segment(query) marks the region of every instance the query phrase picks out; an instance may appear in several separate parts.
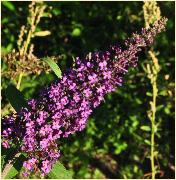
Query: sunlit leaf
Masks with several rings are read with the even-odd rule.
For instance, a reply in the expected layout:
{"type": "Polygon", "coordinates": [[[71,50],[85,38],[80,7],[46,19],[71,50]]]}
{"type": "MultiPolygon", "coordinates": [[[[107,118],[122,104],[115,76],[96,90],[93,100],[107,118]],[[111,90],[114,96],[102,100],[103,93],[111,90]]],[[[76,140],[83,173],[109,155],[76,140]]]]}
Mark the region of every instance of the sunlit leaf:
{"type": "Polygon", "coordinates": [[[41,36],[39,37],[46,36],[47,36],[51,34],[51,32],[47,30],[45,31],[41,31],[37,32],[36,31],[34,35],[37,36],[41,36]]]}
{"type": "Polygon", "coordinates": [[[140,128],[145,131],[151,131],[151,130],[150,126],[141,126],[140,128]]]}
{"type": "Polygon", "coordinates": [[[2,5],[3,5],[7,8],[9,8],[7,9],[14,12],[15,11],[15,7],[14,6],[11,2],[7,1],[2,1],[2,5]]]}
{"type": "Polygon", "coordinates": [[[56,14],[56,16],[61,14],[62,13],[61,10],[57,9],[59,8],[54,8],[52,11],[55,16],[56,14]]]}
{"type": "Polygon", "coordinates": [[[72,175],[71,171],[66,170],[66,168],[58,161],[53,167],[49,174],[48,175],[49,178],[54,179],[72,179],[72,175]]]}
{"type": "Polygon", "coordinates": [[[72,34],[72,36],[80,36],[81,32],[82,31],[78,28],[74,28],[76,29],[73,29],[72,34]]]}
{"type": "Polygon", "coordinates": [[[151,92],[147,92],[146,95],[150,97],[152,97],[152,93],[151,92]]]}
{"type": "Polygon", "coordinates": [[[3,174],[1,175],[3,175],[5,179],[11,179],[15,177],[20,171],[23,165],[24,160],[26,159],[24,155],[22,154],[20,154],[19,157],[17,157],[15,161],[12,165],[10,164],[9,163],[3,171],[3,174]]]}
{"type": "Polygon", "coordinates": [[[62,74],[62,73],[59,67],[58,66],[51,58],[47,57],[42,59],[51,67],[51,68],[58,77],[59,78],[61,78],[62,74]]]}
{"type": "Polygon", "coordinates": [[[149,145],[151,145],[151,142],[149,140],[145,139],[144,142],[149,145]]]}

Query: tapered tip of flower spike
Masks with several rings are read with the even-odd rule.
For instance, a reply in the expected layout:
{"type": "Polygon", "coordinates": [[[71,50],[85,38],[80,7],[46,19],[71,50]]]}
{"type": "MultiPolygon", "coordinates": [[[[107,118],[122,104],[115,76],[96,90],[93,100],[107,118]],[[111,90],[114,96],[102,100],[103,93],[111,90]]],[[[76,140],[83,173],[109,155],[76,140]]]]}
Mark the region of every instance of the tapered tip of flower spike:
{"type": "Polygon", "coordinates": [[[155,23],[148,28],[142,28],[142,29],[141,33],[133,33],[131,38],[129,38],[125,41],[125,45],[130,48],[135,47],[135,46],[139,48],[140,47],[145,47],[151,45],[153,43],[154,39],[158,33],[159,33],[165,30],[165,27],[168,19],[164,17],[162,17],[162,18],[156,21],[155,22],[155,23]]]}
{"type": "Polygon", "coordinates": [[[164,30],[165,30],[166,24],[168,20],[166,17],[162,17],[162,18],[156,21],[155,22],[153,26],[154,27],[156,28],[158,33],[159,33],[164,30]]]}

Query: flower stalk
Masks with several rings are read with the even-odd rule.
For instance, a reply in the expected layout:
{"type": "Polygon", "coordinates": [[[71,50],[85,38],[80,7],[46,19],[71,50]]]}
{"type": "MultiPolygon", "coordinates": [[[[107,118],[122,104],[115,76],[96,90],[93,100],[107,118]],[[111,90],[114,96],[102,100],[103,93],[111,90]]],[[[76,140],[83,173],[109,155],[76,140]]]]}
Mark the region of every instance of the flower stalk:
{"type": "MultiPolygon", "coordinates": [[[[156,99],[158,95],[157,80],[157,76],[160,70],[160,67],[158,63],[158,60],[154,51],[152,50],[151,50],[148,52],[152,60],[151,62],[147,64],[147,66],[146,70],[147,76],[150,80],[152,87],[152,101],[150,101],[151,110],[148,112],[148,116],[151,122],[151,137],[150,156],[152,176],[152,179],[155,179],[156,172],[155,161],[155,134],[157,129],[156,128],[156,121],[155,123],[156,115],[156,99]]],[[[143,7],[143,8],[145,23],[146,28],[149,28],[151,24],[152,24],[157,21],[161,18],[161,13],[160,9],[157,5],[157,2],[155,1],[145,1],[143,7]]]]}
{"type": "MultiPolygon", "coordinates": [[[[19,34],[18,46],[20,54],[22,55],[27,53],[30,43],[31,40],[34,36],[35,31],[38,24],[43,14],[46,7],[41,1],[38,6],[35,1],[34,3],[33,1],[29,6],[29,10],[30,16],[28,18],[28,24],[29,28],[22,26],[20,36],[19,34]],[[24,31],[28,32],[26,42],[25,40],[23,44],[20,48],[20,46],[22,43],[22,41],[24,33],[23,33],[24,31]]],[[[24,74],[23,72],[20,72],[19,77],[17,84],[17,89],[20,89],[21,81],[24,74]]]]}
{"type": "Polygon", "coordinates": [[[152,175],[152,179],[155,179],[156,172],[155,163],[155,142],[156,124],[155,120],[156,118],[156,99],[158,95],[157,80],[157,76],[160,70],[160,65],[159,67],[158,61],[154,52],[150,51],[149,50],[149,54],[152,59],[152,63],[149,65],[148,63],[147,73],[151,83],[152,87],[152,94],[153,98],[151,102],[150,101],[151,109],[151,114],[148,114],[149,118],[151,122],[151,158],[151,165],[152,175]]]}

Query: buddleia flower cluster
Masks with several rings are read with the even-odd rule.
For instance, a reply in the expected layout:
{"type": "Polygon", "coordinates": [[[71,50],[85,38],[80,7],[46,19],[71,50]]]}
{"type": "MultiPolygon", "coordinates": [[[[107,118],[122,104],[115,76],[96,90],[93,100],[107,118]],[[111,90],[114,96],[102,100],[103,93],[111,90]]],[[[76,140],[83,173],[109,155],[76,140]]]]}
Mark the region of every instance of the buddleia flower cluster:
{"type": "Polygon", "coordinates": [[[40,171],[42,177],[48,174],[52,168],[55,162],[59,159],[60,155],[58,144],[58,140],[62,138],[66,138],[70,135],[78,131],[82,131],[85,127],[88,119],[94,108],[95,108],[103,101],[105,94],[115,91],[117,87],[122,85],[123,77],[128,71],[129,67],[136,67],[138,59],[137,54],[144,47],[148,46],[153,42],[156,35],[162,31],[165,27],[167,19],[166,18],[162,18],[151,27],[147,29],[143,28],[140,34],[134,33],[132,38],[126,40],[125,43],[126,48],[122,49],[119,45],[112,45],[107,51],[90,53],[83,59],[77,57],[73,68],[65,72],[61,79],[57,79],[48,86],[43,88],[39,93],[38,98],[29,100],[27,108],[22,108],[20,112],[11,115],[2,119],[2,144],[4,148],[8,148],[15,144],[19,144],[21,151],[27,153],[28,158],[23,165],[25,168],[24,176],[29,176],[31,172],[40,171]]]}

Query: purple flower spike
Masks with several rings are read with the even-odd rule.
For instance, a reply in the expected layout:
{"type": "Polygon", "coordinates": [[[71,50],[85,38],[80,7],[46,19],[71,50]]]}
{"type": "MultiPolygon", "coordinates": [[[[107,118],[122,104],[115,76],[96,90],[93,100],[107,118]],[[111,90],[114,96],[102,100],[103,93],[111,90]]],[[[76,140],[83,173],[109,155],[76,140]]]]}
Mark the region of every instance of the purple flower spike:
{"type": "Polygon", "coordinates": [[[29,175],[31,171],[40,171],[42,176],[44,176],[49,173],[53,166],[60,156],[60,152],[57,145],[56,140],[63,138],[82,130],[85,128],[87,121],[94,108],[98,106],[103,100],[105,94],[115,91],[117,87],[122,85],[123,76],[128,72],[129,67],[135,67],[137,64],[137,53],[142,50],[140,49],[149,45],[153,42],[156,35],[164,29],[167,19],[163,17],[150,28],[141,30],[143,31],[139,34],[133,34],[132,38],[125,40],[126,49],[122,50],[119,46],[111,46],[108,51],[91,53],[84,59],[76,58],[76,60],[74,68],[65,73],[62,78],[55,81],[41,91],[37,99],[32,99],[28,101],[29,108],[22,108],[20,112],[12,115],[8,117],[4,117],[2,121],[2,143],[3,147],[8,148],[13,144],[19,143],[22,151],[28,154],[28,160],[23,163],[26,170],[24,175],[25,177],[29,175]]]}

